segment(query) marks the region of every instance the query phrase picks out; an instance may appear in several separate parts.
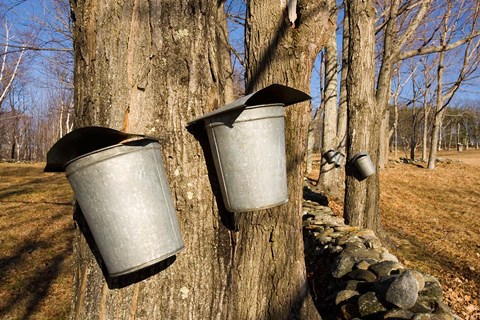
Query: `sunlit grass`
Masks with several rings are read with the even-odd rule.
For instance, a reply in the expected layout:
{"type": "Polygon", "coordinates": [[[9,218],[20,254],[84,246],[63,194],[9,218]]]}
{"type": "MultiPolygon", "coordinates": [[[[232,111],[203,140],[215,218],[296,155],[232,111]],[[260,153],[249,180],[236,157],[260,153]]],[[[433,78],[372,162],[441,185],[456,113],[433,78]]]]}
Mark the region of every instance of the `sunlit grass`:
{"type": "MultiPolygon", "coordinates": [[[[456,313],[464,319],[479,319],[480,269],[480,152],[473,151],[460,154],[450,153],[441,157],[466,159],[466,162],[453,162],[449,164],[439,164],[435,172],[406,164],[393,164],[381,174],[381,208],[383,225],[397,246],[395,253],[405,265],[432,274],[440,279],[444,288],[446,300],[456,313]]],[[[0,164],[0,319],[66,319],[70,311],[73,281],[72,250],[73,227],[72,212],[72,192],[63,174],[43,173],[41,164],[0,164]]]]}
{"type": "Polygon", "coordinates": [[[63,174],[43,173],[41,164],[12,164],[0,163],[0,280],[0,319],[66,319],[70,310],[71,290],[73,278],[72,265],[72,239],[73,233],[72,208],[72,192],[63,174]]]}
{"type": "Polygon", "coordinates": [[[448,163],[440,163],[434,171],[424,169],[412,164],[394,164],[381,173],[381,201],[382,221],[384,228],[398,246],[394,253],[408,266],[432,274],[440,279],[446,293],[445,298],[455,312],[465,319],[480,319],[479,301],[480,297],[480,218],[480,152],[474,151],[461,153],[452,152],[441,154],[442,157],[461,160],[448,163]]]}

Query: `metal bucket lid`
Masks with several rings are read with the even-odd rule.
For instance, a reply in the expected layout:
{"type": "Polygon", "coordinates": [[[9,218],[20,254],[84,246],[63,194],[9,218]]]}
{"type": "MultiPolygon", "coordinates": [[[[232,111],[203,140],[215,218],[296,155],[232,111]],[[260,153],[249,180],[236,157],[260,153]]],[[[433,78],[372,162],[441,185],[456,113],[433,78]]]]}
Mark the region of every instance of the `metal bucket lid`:
{"type": "Polygon", "coordinates": [[[368,153],[366,152],[360,152],[356,154],[350,159],[351,164],[352,163],[354,163],[359,159],[368,155],[368,153]]]}
{"type": "Polygon", "coordinates": [[[258,105],[252,106],[247,106],[243,109],[236,109],[227,111],[204,119],[205,124],[205,128],[208,128],[220,125],[224,125],[232,127],[234,123],[237,124],[241,122],[247,122],[255,120],[269,119],[276,118],[285,118],[284,104],[280,103],[275,103],[273,104],[258,105]]]}
{"type": "Polygon", "coordinates": [[[47,162],[44,172],[64,172],[67,164],[73,160],[91,153],[120,144],[123,144],[132,141],[145,139],[149,140],[158,141],[157,139],[143,135],[127,133],[109,128],[93,126],[91,127],[85,127],[77,129],[69,133],[56,142],[50,149],[47,154],[47,162]]]}
{"type": "Polygon", "coordinates": [[[273,84],[262,89],[238,99],[222,107],[197,118],[189,122],[188,125],[189,126],[201,120],[227,112],[244,108],[248,106],[275,104],[280,103],[286,106],[290,105],[311,99],[310,96],[302,91],[286,86],[278,84],[273,84]]]}
{"type": "MultiPolygon", "coordinates": [[[[67,167],[78,160],[89,157],[89,156],[122,146],[129,145],[133,145],[137,146],[144,145],[154,142],[158,143],[158,140],[146,137],[134,137],[136,138],[131,138],[123,141],[120,143],[112,145],[102,148],[80,155],[77,157],[70,160],[64,164],[64,171],[66,171],[68,176],[68,171],[69,169],[67,167]]],[[[109,157],[113,157],[112,155],[109,157]]],[[[125,154],[125,152],[122,153],[125,154]]],[[[129,151],[132,152],[134,151],[129,151]]]]}

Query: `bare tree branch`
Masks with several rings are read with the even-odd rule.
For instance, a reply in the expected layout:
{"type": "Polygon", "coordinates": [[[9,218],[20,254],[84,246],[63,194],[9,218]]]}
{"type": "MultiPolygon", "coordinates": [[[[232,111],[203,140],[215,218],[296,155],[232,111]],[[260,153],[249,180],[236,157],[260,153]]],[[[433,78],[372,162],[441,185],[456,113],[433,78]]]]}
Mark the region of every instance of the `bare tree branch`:
{"type": "Polygon", "coordinates": [[[443,51],[449,51],[458,47],[468,42],[476,37],[480,35],[480,29],[462,40],[461,39],[453,43],[441,45],[425,47],[421,47],[415,50],[407,51],[402,53],[398,56],[398,60],[404,60],[416,56],[429,54],[433,53],[437,53],[443,51]]]}
{"type": "MultiPolygon", "coordinates": [[[[17,74],[18,68],[25,52],[26,51],[21,49],[20,54],[17,58],[16,62],[14,64],[13,70],[9,76],[7,83],[0,93],[0,105],[2,104],[11,87],[12,84],[17,74]]],[[[2,65],[0,73],[0,83],[2,82],[5,76],[6,70],[6,66],[7,62],[6,58],[8,51],[8,45],[5,46],[4,55],[2,61],[2,65]]],[[[6,38],[6,43],[10,42],[9,41],[9,28],[7,24],[5,22],[6,38]]]]}

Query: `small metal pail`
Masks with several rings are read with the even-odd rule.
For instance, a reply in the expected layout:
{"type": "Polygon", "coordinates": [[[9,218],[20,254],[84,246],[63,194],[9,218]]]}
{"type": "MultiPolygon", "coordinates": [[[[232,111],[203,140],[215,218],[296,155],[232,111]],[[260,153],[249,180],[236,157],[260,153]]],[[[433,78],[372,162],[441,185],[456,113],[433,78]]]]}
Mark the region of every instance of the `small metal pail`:
{"type": "Polygon", "coordinates": [[[364,178],[366,178],[372,175],[376,172],[375,167],[370,157],[367,153],[360,153],[356,155],[355,155],[353,159],[353,162],[358,171],[359,174],[364,178]]]}
{"type": "Polygon", "coordinates": [[[232,212],[243,212],[263,209],[272,207],[288,202],[286,170],[284,103],[249,106],[240,110],[234,110],[204,119],[223,198],[226,209],[232,212]]]}
{"type": "Polygon", "coordinates": [[[114,277],[136,271],[161,261],[179,252],[184,246],[171,196],[158,141],[143,139],[135,141],[111,146],[88,153],[70,161],[65,168],[67,176],[85,218],[110,275],[114,277]]]}
{"type": "Polygon", "coordinates": [[[333,162],[335,165],[335,167],[340,167],[344,165],[345,165],[345,157],[341,152],[337,152],[333,158],[333,162]]]}
{"type": "Polygon", "coordinates": [[[323,156],[329,165],[330,164],[331,164],[335,162],[335,161],[334,157],[338,154],[332,149],[331,149],[326,152],[325,152],[323,156]]]}

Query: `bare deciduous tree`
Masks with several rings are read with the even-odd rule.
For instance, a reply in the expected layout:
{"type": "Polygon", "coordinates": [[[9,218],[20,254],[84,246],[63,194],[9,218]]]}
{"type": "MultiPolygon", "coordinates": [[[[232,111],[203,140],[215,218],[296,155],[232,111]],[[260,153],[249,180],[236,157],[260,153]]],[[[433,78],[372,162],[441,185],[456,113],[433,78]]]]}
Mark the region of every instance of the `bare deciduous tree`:
{"type": "MultiPolygon", "coordinates": [[[[480,39],[475,38],[479,31],[476,28],[479,9],[476,5],[472,14],[472,22],[469,34],[461,44],[465,44],[463,47],[463,57],[461,66],[456,79],[450,86],[446,87],[444,81],[446,51],[442,51],[438,54],[437,69],[437,80],[435,110],[428,163],[428,169],[433,170],[435,167],[436,157],[439,139],[439,132],[446,108],[449,103],[464,81],[468,79],[477,69],[480,62],[477,50],[480,43],[480,39]]],[[[452,9],[454,5],[454,1],[447,1],[447,6],[443,17],[443,21],[440,36],[440,47],[451,47],[453,43],[458,43],[459,41],[452,42],[455,38],[455,34],[456,28],[460,20],[461,15],[457,13],[452,15],[452,9]]]]}
{"type": "MultiPolygon", "coordinates": [[[[442,5],[441,1],[435,2],[436,6],[432,6],[433,0],[421,1],[407,1],[393,0],[391,1],[378,1],[377,4],[383,8],[377,21],[377,27],[374,31],[381,40],[381,45],[378,54],[379,66],[374,88],[373,86],[376,108],[376,112],[370,114],[370,126],[366,129],[356,128],[355,134],[362,130],[367,130],[368,142],[375,141],[371,148],[363,151],[369,151],[378,168],[382,167],[385,161],[378,149],[384,150],[387,134],[380,132],[380,125],[383,118],[387,116],[387,106],[391,96],[391,84],[394,72],[394,65],[398,62],[416,56],[451,50],[469,42],[477,36],[480,31],[473,28],[468,35],[450,42],[437,45],[434,40],[440,23],[433,27],[426,37],[420,41],[412,41],[413,37],[428,19],[429,14],[435,15],[438,11],[438,5],[442,5]]],[[[379,181],[374,177],[368,179],[363,185],[347,178],[346,189],[352,188],[351,192],[347,191],[345,213],[348,221],[355,221],[354,223],[370,227],[376,229],[375,223],[378,219],[378,196],[379,181]],[[358,204],[364,202],[366,197],[367,204],[359,206],[358,204]]],[[[349,147],[352,151],[366,148],[365,142],[354,147],[349,147]]],[[[368,77],[355,85],[364,87],[369,80],[368,77]]],[[[364,49],[365,54],[372,54],[369,49],[364,49]]],[[[350,42],[358,40],[350,38],[350,42]]],[[[349,127],[349,135],[353,133],[349,127]]],[[[350,32],[351,37],[356,32],[350,32]]],[[[350,65],[354,61],[349,59],[350,65]]],[[[349,15],[349,20],[353,17],[349,15]]],[[[352,57],[351,52],[348,57],[352,57]]],[[[348,157],[352,157],[351,152],[348,157]]]]}
{"type": "Polygon", "coordinates": [[[1,56],[0,79],[0,109],[6,98],[19,71],[19,67],[22,61],[25,52],[25,48],[23,46],[18,49],[20,50],[12,50],[10,44],[11,37],[10,34],[10,27],[6,21],[4,24],[5,35],[4,36],[3,51],[1,56]]]}
{"type": "MultiPolygon", "coordinates": [[[[323,107],[322,146],[321,155],[325,154],[328,150],[334,150],[341,153],[341,144],[345,133],[340,131],[338,123],[339,122],[338,91],[338,77],[339,73],[336,28],[336,24],[338,9],[334,0],[328,0],[327,4],[329,8],[330,16],[330,21],[336,22],[334,27],[324,48],[325,82],[324,90],[322,101],[323,107]]],[[[344,172],[334,164],[330,164],[321,157],[320,173],[317,187],[327,195],[341,195],[343,190],[344,172]]]]}

